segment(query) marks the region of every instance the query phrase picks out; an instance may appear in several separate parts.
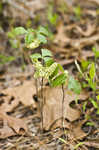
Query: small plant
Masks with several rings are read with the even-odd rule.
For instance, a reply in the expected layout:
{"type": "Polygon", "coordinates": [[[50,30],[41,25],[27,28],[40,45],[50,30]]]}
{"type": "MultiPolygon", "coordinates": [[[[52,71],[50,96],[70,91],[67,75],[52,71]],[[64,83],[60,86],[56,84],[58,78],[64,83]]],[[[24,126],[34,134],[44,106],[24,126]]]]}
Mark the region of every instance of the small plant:
{"type": "MultiPolygon", "coordinates": [[[[61,86],[63,95],[62,98],[62,128],[64,125],[64,107],[63,109],[64,103],[65,94],[64,87],[65,83],[67,83],[66,81],[68,81],[68,86],[69,89],[74,91],[75,93],[80,94],[81,90],[81,86],[79,82],[72,77],[70,76],[69,78],[68,73],[68,71],[64,70],[64,68],[58,63],[54,61],[52,53],[47,49],[42,48],[40,53],[35,53],[30,56],[31,60],[32,60],[33,66],[35,70],[34,73],[34,77],[36,81],[36,85],[38,85],[38,81],[40,84],[40,88],[39,88],[41,93],[40,94],[41,99],[40,104],[41,115],[42,127],[43,130],[43,109],[45,97],[44,96],[44,87],[46,83],[48,83],[50,87],[54,87],[61,86]]],[[[41,26],[37,29],[32,29],[30,28],[26,30],[26,29],[22,27],[18,27],[14,29],[13,30],[11,33],[9,33],[12,38],[13,38],[20,35],[25,39],[25,46],[30,49],[34,49],[40,46],[40,44],[46,44],[47,42],[47,38],[49,35],[49,33],[47,29],[41,26]]],[[[38,97],[38,86],[36,86],[36,93],[38,97]]]]}
{"type": "Polygon", "coordinates": [[[63,67],[59,64],[55,62],[54,61],[52,58],[52,54],[49,50],[45,49],[41,49],[41,54],[37,53],[36,53],[32,55],[31,54],[31,59],[34,67],[35,69],[34,78],[39,79],[41,79],[41,100],[42,98],[41,106],[41,110],[42,126],[43,129],[43,112],[44,98],[43,89],[44,85],[44,81],[48,82],[51,87],[62,86],[63,95],[62,104],[62,127],[63,125],[63,112],[64,96],[64,89],[63,85],[65,84],[68,74],[68,72],[66,71],[64,71],[63,67]]]}
{"type": "Polygon", "coordinates": [[[96,72],[95,63],[93,62],[83,61],[81,65],[82,67],[82,69],[80,67],[78,63],[77,62],[76,60],[76,64],[77,68],[80,73],[81,77],[84,77],[82,78],[86,81],[84,83],[83,81],[83,86],[84,88],[87,87],[91,88],[93,91],[96,91],[96,85],[95,78],[96,72]],[[87,72],[84,72],[81,70],[87,70],[87,72]]]}
{"type": "Polygon", "coordinates": [[[23,27],[17,27],[10,32],[8,32],[8,36],[13,39],[18,36],[21,35],[26,35],[24,36],[25,40],[25,46],[28,48],[33,49],[39,46],[39,44],[46,44],[47,43],[47,39],[46,38],[49,34],[48,30],[44,27],[40,26],[39,27],[36,31],[36,29],[31,29],[33,28],[26,29],[23,27]]]}
{"type": "MultiPolygon", "coordinates": [[[[95,47],[91,50],[93,50],[95,57],[94,61],[90,61],[82,60],[81,63],[81,69],[78,63],[76,61],[76,65],[80,73],[82,80],[83,78],[82,84],[83,88],[88,88],[92,90],[93,95],[90,99],[89,97],[90,104],[91,102],[93,106],[96,111],[96,114],[99,114],[99,89],[97,88],[98,86],[98,82],[97,78],[98,80],[96,66],[97,58],[99,58],[99,52],[95,47]]],[[[83,105],[83,111],[85,112],[86,107],[87,103],[86,101],[83,105]]]]}
{"type": "Polygon", "coordinates": [[[39,25],[38,29],[34,29],[30,28],[26,29],[23,27],[17,27],[11,30],[11,32],[8,32],[9,41],[13,49],[14,48],[19,49],[18,54],[19,55],[21,56],[22,60],[22,65],[25,66],[25,59],[26,61],[26,62],[30,63],[29,54],[30,56],[30,50],[33,49],[37,48],[40,44],[46,44],[47,42],[47,36],[48,38],[50,34],[48,30],[47,29],[47,28],[40,26],[39,25]],[[24,39],[24,44],[22,41],[21,43],[22,39],[24,39]]]}
{"type": "Polygon", "coordinates": [[[49,23],[53,26],[56,26],[58,17],[57,13],[54,13],[53,10],[54,8],[53,3],[50,3],[48,9],[47,15],[49,23]]]}

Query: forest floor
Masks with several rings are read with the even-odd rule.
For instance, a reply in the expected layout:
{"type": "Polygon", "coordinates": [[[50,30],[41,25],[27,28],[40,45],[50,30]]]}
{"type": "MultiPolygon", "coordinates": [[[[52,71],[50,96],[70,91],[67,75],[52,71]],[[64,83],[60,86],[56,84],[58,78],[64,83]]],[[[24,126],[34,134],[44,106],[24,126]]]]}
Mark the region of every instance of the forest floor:
{"type": "MultiPolygon", "coordinates": [[[[99,101],[94,104],[90,102],[90,98],[94,98],[96,100],[97,95],[99,100],[99,0],[73,0],[69,1],[61,0],[53,1],[53,3],[49,3],[44,0],[28,1],[25,0],[21,2],[13,0],[13,2],[7,0],[6,2],[3,0],[0,2],[0,64],[0,150],[75,150],[73,149],[82,150],[99,150],[99,111],[99,101]],[[91,87],[82,88],[82,92],[78,95],[71,91],[65,88],[65,103],[64,101],[65,116],[64,131],[61,127],[61,119],[57,121],[57,115],[60,119],[61,115],[61,105],[62,93],[61,87],[57,88],[49,88],[48,86],[44,86],[47,102],[44,107],[44,131],[41,130],[41,120],[39,106],[39,102],[36,96],[35,97],[36,92],[35,83],[33,76],[34,69],[31,62],[30,63],[29,55],[34,52],[39,51],[39,47],[35,50],[27,51],[23,51],[24,43],[22,38],[21,42],[18,48],[16,46],[16,40],[11,39],[8,34],[12,29],[13,27],[22,26],[26,28],[30,28],[31,27],[36,29],[39,25],[46,26],[52,33],[47,45],[41,46],[47,48],[52,51],[55,60],[59,63],[66,69],[67,69],[70,75],[82,83],[85,80],[80,78],[79,70],[75,64],[75,59],[81,67],[82,61],[94,63],[96,68],[95,77],[96,87],[97,91],[93,91],[91,87]],[[94,48],[96,49],[98,54],[97,59],[95,59],[95,54],[92,49],[94,48]],[[7,60],[8,56],[10,58],[11,56],[14,57],[14,61],[7,60]],[[5,56],[3,60],[1,57],[1,55],[5,56]]],[[[84,75],[88,73],[88,69],[82,74],[84,75]]]]}

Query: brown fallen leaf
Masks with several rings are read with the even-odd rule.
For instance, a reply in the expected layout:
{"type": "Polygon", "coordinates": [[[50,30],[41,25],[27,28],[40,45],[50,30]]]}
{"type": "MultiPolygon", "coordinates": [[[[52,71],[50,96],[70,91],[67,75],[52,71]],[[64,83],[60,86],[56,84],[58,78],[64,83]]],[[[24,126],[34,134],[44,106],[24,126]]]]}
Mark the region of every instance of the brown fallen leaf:
{"type": "Polygon", "coordinates": [[[16,87],[10,88],[8,88],[4,90],[2,90],[2,93],[6,95],[6,97],[10,97],[4,102],[6,103],[2,104],[2,108],[4,108],[4,110],[9,111],[11,111],[15,106],[16,108],[16,105],[20,102],[25,106],[30,106],[34,104],[33,97],[33,96],[36,92],[35,85],[34,81],[26,81],[21,85],[16,87]],[[13,99],[12,102],[10,102],[11,97],[13,97],[14,101],[13,99]],[[8,107],[7,103],[10,103],[10,104],[8,107]]]}
{"type": "Polygon", "coordinates": [[[79,139],[85,138],[83,137],[87,136],[87,132],[86,134],[82,129],[81,130],[82,126],[86,120],[86,119],[82,121],[81,121],[75,125],[72,126],[72,129],[71,134],[74,138],[74,139],[78,140],[79,139]]]}
{"type": "Polygon", "coordinates": [[[4,127],[0,128],[0,137],[1,139],[5,138],[9,136],[15,135],[16,133],[19,134],[23,134],[21,132],[22,128],[26,133],[28,131],[27,127],[23,120],[21,119],[16,118],[9,116],[2,112],[0,112],[0,120],[2,120],[3,126],[4,127]]]}
{"type": "MultiPolygon", "coordinates": [[[[4,127],[0,128],[0,139],[4,139],[11,136],[16,135],[16,133],[12,130],[14,129],[12,129],[8,126],[7,121],[3,121],[3,126],[4,127]]],[[[0,117],[0,119],[1,119],[1,118],[0,117]]]]}
{"type": "Polygon", "coordinates": [[[23,134],[20,132],[24,130],[26,133],[28,131],[27,127],[24,121],[24,120],[17,118],[15,118],[7,114],[8,113],[13,111],[20,103],[21,102],[25,107],[30,106],[34,104],[33,97],[33,96],[35,93],[35,88],[33,88],[34,86],[34,81],[27,81],[23,83],[24,84],[16,87],[6,89],[1,92],[3,95],[1,99],[1,101],[4,103],[1,103],[0,108],[1,112],[0,110],[0,117],[4,125],[3,126],[0,130],[0,138],[3,138],[17,134],[23,134]],[[23,130],[21,130],[22,128],[23,130]]]}
{"type": "MultiPolygon", "coordinates": [[[[54,122],[58,123],[56,124],[58,125],[54,127],[60,127],[61,125],[61,121],[58,120],[61,120],[62,114],[62,89],[60,88],[47,88],[45,89],[44,90],[44,95],[46,98],[45,97],[45,102],[43,108],[43,119],[44,129],[47,130],[51,127],[54,122]],[[57,119],[58,121],[58,122],[56,121],[57,119]]],[[[86,100],[84,99],[88,98],[88,94],[87,94],[84,92],[83,92],[79,95],[74,94],[74,93],[69,91],[65,89],[65,93],[64,108],[64,118],[68,119],[71,122],[79,118],[80,116],[80,111],[76,109],[74,109],[70,107],[70,103],[75,100],[76,100],[76,98],[83,100],[86,100]]]]}

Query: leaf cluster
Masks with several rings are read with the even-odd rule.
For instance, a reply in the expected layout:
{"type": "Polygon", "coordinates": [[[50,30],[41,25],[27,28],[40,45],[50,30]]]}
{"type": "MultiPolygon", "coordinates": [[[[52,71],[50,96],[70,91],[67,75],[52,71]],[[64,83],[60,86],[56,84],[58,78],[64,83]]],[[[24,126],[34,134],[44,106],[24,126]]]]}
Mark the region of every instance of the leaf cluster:
{"type": "Polygon", "coordinates": [[[49,50],[45,49],[41,49],[41,54],[37,53],[33,54],[32,56],[31,54],[31,59],[33,63],[33,65],[35,69],[34,77],[37,78],[43,78],[48,80],[49,84],[53,87],[59,86],[63,84],[65,84],[66,80],[68,76],[68,72],[66,71],[64,71],[63,67],[59,64],[55,62],[54,61],[52,57],[52,53],[49,50]]]}
{"type": "MultiPolygon", "coordinates": [[[[12,39],[11,41],[10,39],[11,43],[14,43],[14,39],[18,36],[21,35],[22,37],[22,34],[25,40],[25,44],[27,48],[32,49],[39,47],[40,44],[46,44],[47,42],[47,38],[49,35],[50,34],[47,28],[40,26],[39,25],[38,29],[34,29],[30,28],[26,29],[23,27],[17,27],[11,30],[13,31],[9,32],[8,33],[8,37],[12,39]]],[[[15,45],[14,47],[16,47],[15,45]]]]}

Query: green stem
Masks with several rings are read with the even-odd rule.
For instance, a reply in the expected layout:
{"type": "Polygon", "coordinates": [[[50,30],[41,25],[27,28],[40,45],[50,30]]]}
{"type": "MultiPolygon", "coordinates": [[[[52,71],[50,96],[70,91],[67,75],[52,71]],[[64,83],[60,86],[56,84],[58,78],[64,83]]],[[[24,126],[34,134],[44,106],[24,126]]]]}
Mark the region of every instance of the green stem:
{"type": "Polygon", "coordinates": [[[41,127],[43,131],[43,106],[44,102],[43,91],[43,79],[42,77],[41,84],[41,127]]]}
{"type": "Polygon", "coordinates": [[[64,129],[64,97],[65,99],[64,87],[62,83],[62,94],[63,92],[62,101],[62,126],[64,129]]]}

